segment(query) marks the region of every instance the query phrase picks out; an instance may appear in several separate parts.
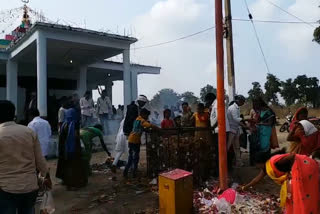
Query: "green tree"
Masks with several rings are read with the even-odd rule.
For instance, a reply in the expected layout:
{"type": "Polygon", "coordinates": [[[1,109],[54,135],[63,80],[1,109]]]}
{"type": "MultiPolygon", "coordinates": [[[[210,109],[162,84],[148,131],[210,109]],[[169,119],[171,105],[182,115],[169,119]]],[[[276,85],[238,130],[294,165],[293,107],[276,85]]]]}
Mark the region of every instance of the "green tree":
{"type": "Polygon", "coordinates": [[[168,89],[163,89],[158,92],[153,98],[151,101],[151,103],[152,107],[157,108],[163,108],[165,105],[170,106],[174,106],[179,102],[180,98],[179,94],[172,89],[170,89],[166,88],[168,89]]]}
{"type": "Polygon", "coordinates": [[[264,95],[263,90],[262,92],[261,86],[259,82],[253,82],[252,84],[253,88],[248,91],[249,99],[249,100],[253,101],[252,100],[258,97],[263,97],[264,95]]]}
{"type": "Polygon", "coordinates": [[[199,98],[195,96],[193,92],[191,92],[187,91],[187,92],[182,93],[180,96],[184,103],[185,102],[189,103],[189,105],[191,105],[195,104],[199,102],[199,98]]]}
{"type": "Polygon", "coordinates": [[[277,105],[278,104],[278,100],[277,93],[279,93],[281,89],[280,90],[281,84],[280,80],[274,75],[269,73],[267,75],[267,80],[264,86],[265,90],[265,96],[264,96],[267,102],[272,102],[272,103],[277,105]]]}
{"type": "Polygon", "coordinates": [[[281,82],[282,90],[281,89],[280,93],[282,97],[285,101],[286,105],[289,106],[293,104],[299,99],[296,86],[291,78],[290,78],[285,81],[283,81],[281,82]]]}
{"type": "Polygon", "coordinates": [[[206,87],[201,88],[200,93],[200,98],[202,102],[205,102],[205,97],[208,93],[212,93],[216,94],[217,92],[216,88],[215,88],[211,85],[207,84],[209,85],[204,86],[206,87]]]}
{"type": "Polygon", "coordinates": [[[313,37],[314,37],[313,41],[318,42],[316,43],[320,44],[320,27],[318,27],[314,30],[313,37]]]}
{"type": "Polygon", "coordinates": [[[319,84],[319,82],[318,78],[314,77],[308,77],[305,75],[300,75],[296,77],[296,79],[292,82],[294,83],[296,88],[297,88],[298,101],[306,105],[311,104],[315,107],[319,102],[317,98],[318,98],[318,94],[317,94],[319,87],[318,82],[319,84]]]}

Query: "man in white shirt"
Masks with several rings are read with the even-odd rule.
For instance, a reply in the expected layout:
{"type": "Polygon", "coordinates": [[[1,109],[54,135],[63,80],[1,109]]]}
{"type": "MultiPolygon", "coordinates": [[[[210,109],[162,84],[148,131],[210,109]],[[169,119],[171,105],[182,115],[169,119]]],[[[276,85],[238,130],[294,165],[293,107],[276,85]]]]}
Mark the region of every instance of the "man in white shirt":
{"type": "Polygon", "coordinates": [[[60,133],[60,129],[65,119],[65,115],[66,105],[68,101],[68,98],[64,97],[61,100],[61,104],[60,108],[58,112],[58,130],[60,133]]]}
{"type": "Polygon", "coordinates": [[[105,135],[107,135],[107,131],[109,115],[112,115],[112,105],[110,99],[107,95],[107,94],[106,90],[103,90],[101,94],[101,97],[98,98],[97,103],[97,109],[100,121],[103,128],[104,134],[105,135]]]}
{"type": "Polygon", "coordinates": [[[46,159],[48,155],[48,150],[50,139],[52,133],[50,124],[46,120],[42,119],[39,115],[40,115],[38,109],[30,109],[28,112],[29,117],[32,121],[28,124],[28,127],[34,131],[37,135],[39,140],[41,149],[42,150],[42,154],[46,159]]]}
{"type": "Polygon", "coordinates": [[[84,128],[88,127],[92,125],[94,109],[94,104],[92,99],[92,95],[90,91],[86,91],[86,92],[82,98],[80,99],[80,103],[82,122],[82,128],[84,128]]]}
{"type": "Polygon", "coordinates": [[[243,164],[241,160],[240,149],[239,137],[240,137],[239,129],[243,122],[242,123],[243,119],[240,116],[240,106],[244,105],[245,101],[245,97],[241,95],[237,95],[235,98],[235,102],[231,105],[229,106],[227,114],[228,119],[230,127],[230,131],[228,135],[228,141],[227,146],[228,151],[232,144],[235,153],[236,159],[236,166],[238,167],[243,166],[243,164]]]}
{"type": "MultiPolygon", "coordinates": [[[[216,175],[218,175],[219,157],[219,152],[218,135],[218,131],[219,133],[218,126],[218,111],[217,106],[217,102],[216,98],[213,102],[211,107],[210,120],[211,127],[215,128],[212,135],[213,139],[214,146],[215,152],[216,150],[214,159],[216,163],[216,175]]],[[[229,134],[230,128],[227,116],[227,110],[225,115],[226,127],[226,131],[227,135],[229,134]]]]}

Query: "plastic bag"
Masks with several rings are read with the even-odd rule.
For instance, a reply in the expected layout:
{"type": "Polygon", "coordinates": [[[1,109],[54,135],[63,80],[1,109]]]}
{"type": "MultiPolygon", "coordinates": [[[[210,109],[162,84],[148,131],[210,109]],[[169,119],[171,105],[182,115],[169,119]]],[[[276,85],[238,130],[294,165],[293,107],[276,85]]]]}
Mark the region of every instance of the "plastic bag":
{"type": "Polygon", "coordinates": [[[122,152],[127,153],[128,149],[128,145],[127,138],[124,134],[123,129],[124,120],[123,120],[120,125],[120,127],[118,133],[116,137],[116,142],[115,151],[118,152],[122,152]]]}
{"type": "Polygon", "coordinates": [[[42,204],[41,202],[40,209],[40,214],[51,214],[55,212],[55,207],[54,202],[51,191],[46,191],[44,194],[42,204]]]}
{"type": "Polygon", "coordinates": [[[224,199],[226,198],[222,198],[218,200],[215,204],[218,210],[218,213],[221,214],[231,214],[231,205],[224,199]]]}

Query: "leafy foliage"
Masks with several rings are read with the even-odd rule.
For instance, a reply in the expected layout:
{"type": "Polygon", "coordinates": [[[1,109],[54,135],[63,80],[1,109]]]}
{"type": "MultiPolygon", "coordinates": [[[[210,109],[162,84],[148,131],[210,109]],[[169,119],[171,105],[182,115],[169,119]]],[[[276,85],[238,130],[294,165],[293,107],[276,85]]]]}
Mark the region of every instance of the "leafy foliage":
{"type": "Polygon", "coordinates": [[[186,102],[190,104],[188,105],[192,105],[195,104],[199,102],[199,98],[195,96],[193,92],[186,91],[188,92],[185,92],[182,94],[180,96],[183,102],[186,102]]]}
{"type": "Polygon", "coordinates": [[[313,41],[318,42],[316,43],[320,44],[320,27],[318,27],[314,30],[313,37],[314,37],[313,41]]]}
{"type": "Polygon", "coordinates": [[[215,88],[211,85],[207,84],[209,85],[204,86],[206,87],[201,88],[200,93],[200,98],[202,102],[205,102],[205,98],[206,94],[211,93],[212,93],[216,94],[217,92],[216,88],[215,88]]]}
{"type": "Polygon", "coordinates": [[[318,93],[319,85],[318,86],[319,81],[318,78],[314,77],[310,77],[310,78],[305,75],[300,75],[295,78],[294,83],[297,89],[297,97],[300,103],[308,104],[310,103],[315,107],[319,102],[320,101],[316,100],[318,96],[317,91],[318,93]]]}
{"type": "Polygon", "coordinates": [[[253,88],[248,91],[249,99],[249,100],[253,101],[252,100],[258,97],[263,97],[264,95],[263,90],[262,92],[261,86],[259,82],[254,82],[253,83],[252,82],[253,88]]]}
{"type": "Polygon", "coordinates": [[[279,93],[281,89],[280,90],[281,84],[280,80],[274,75],[269,73],[267,75],[267,80],[264,86],[265,90],[265,95],[264,97],[267,102],[271,102],[274,104],[278,104],[278,100],[277,93],[279,93]]]}
{"type": "Polygon", "coordinates": [[[286,105],[289,105],[287,106],[294,104],[297,99],[297,89],[291,78],[285,81],[281,82],[282,88],[282,90],[280,92],[281,95],[285,101],[286,105]]]}
{"type": "Polygon", "coordinates": [[[180,95],[172,89],[170,89],[166,88],[168,89],[163,89],[158,92],[153,98],[151,101],[151,105],[154,107],[159,107],[161,108],[165,106],[165,105],[170,106],[174,106],[178,103],[180,99],[180,95]]]}

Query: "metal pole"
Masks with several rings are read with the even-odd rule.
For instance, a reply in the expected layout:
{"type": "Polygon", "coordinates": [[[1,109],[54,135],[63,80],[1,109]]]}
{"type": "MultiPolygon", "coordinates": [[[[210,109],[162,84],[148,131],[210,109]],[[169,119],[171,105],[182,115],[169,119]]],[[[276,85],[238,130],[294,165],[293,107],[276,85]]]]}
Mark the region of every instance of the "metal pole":
{"type": "Polygon", "coordinates": [[[225,23],[227,31],[226,32],[226,40],[227,58],[227,62],[228,82],[228,91],[229,101],[233,101],[234,100],[235,92],[236,92],[235,83],[234,62],[233,41],[232,23],[231,6],[230,0],[225,0],[225,23]]]}
{"type": "Polygon", "coordinates": [[[215,15],[216,37],[216,46],[217,78],[217,96],[218,118],[218,122],[219,134],[218,132],[219,140],[219,171],[220,189],[224,190],[227,189],[227,162],[226,139],[226,130],[225,111],[225,107],[224,84],[224,62],[223,39],[223,23],[222,4],[222,0],[215,0],[215,15]]]}

